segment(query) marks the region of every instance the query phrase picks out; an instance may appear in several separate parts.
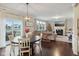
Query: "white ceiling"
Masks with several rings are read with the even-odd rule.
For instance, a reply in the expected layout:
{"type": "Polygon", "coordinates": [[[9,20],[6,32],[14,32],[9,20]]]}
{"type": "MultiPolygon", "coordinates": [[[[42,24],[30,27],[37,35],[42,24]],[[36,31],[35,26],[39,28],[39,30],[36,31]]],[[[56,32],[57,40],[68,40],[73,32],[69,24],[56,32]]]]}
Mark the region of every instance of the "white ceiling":
{"type": "MultiPolygon", "coordinates": [[[[37,18],[45,20],[52,19],[59,17],[60,18],[67,17],[68,18],[73,17],[73,8],[71,3],[30,3],[29,6],[29,14],[36,17],[37,18]]],[[[1,11],[5,10],[3,11],[7,12],[18,15],[22,16],[26,16],[27,14],[27,8],[26,3],[0,3],[0,11],[1,11]]]]}

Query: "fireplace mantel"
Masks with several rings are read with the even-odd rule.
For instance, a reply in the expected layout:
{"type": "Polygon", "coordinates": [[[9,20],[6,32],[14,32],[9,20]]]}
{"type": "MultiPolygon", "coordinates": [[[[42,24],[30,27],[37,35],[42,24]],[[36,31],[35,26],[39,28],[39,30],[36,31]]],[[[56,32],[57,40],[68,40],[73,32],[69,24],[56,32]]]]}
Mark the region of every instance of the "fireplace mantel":
{"type": "Polygon", "coordinates": [[[54,30],[55,28],[55,33],[57,34],[61,35],[65,35],[65,26],[58,26],[56,27],[55,25],[54,30]],[[59,34],[59,32],[57,33],[57,31],[63,32],[61,33],[63,34],[59,34]]]}

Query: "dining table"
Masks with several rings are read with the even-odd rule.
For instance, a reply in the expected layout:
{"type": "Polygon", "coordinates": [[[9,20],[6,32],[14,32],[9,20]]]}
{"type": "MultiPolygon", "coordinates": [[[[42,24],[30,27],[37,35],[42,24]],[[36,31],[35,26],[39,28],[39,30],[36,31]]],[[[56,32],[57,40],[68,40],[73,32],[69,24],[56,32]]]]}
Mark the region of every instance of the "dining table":
{"type": "MultiPolygon", "coordinates": [[[[34,54],[34,45],[35,43],[40,41],[40,36],[33,36],[30,40],[30,48],[32,48],[32,57],[34,54]],[[36,39],[36,37],[37,37],[37,38],[36,39]]],[[[10,42],[16,46],[17,45],[18,47],[19,42],[17,40],[13,40],[15,41],[10,42]]],[[[15,56],[15,51],[13,51],[13,52],[15,56]]],[[[18,38],[21,40],[23,38],[18,38]]]]}

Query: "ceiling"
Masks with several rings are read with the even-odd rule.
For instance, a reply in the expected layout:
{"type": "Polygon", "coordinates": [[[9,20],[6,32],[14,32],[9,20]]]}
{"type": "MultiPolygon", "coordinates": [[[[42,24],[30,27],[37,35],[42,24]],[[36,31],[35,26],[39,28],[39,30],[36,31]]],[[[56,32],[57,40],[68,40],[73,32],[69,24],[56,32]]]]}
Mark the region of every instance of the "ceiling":
{"type": "MultiPolygon", "coordinates": [[[[66,17],[68,18],[72,18],[73,16],[73,7],[71,3],[30,3],[29,6],[29,15],[35,16],[36,18],[44,20],[54,19],[66,17]]],[[[21,16],[26,16],[27,14],[27,8],[26,3],[0,3],[0,11],[2,11],[13,14],[21,16]]]]}

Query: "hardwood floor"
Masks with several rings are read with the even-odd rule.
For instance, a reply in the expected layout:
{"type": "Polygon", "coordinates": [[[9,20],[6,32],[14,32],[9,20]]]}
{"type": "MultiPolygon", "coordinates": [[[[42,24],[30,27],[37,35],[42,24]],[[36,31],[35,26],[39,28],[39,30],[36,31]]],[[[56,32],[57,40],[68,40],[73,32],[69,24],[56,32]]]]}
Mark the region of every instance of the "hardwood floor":
{"type": "MultiPolygon", "coordinates": [[[[4,48],[0,48],[0,56],[10,56],[10,53],[13,57],[14,55],[14,51],[10,52],[11,47],[12,46],[8,45],[4,48]]],[[[16,52],[15,50],[15,56],[17,56],[18,52],[18,47],[15,47],[16,52]]]]}
{"type": "Polygon", "coordinates": [[[0,48],[0,56],[5,56],[5,54],[4,51],[5,53],[5,48],[0,48]]]}
{"type": "Polygon", "coordinates": [[[74,56],[73,52],[72,51],[72,45],[68,43],[64,42],[57,41],[55,42],[56,41],[51,41],[49,45],[49,43],[46,43],[42,42],[42,50],[40,52],[40,49],[38,45],[35,45],[37,46],[33,49],[35,50],[34,53],[35,51],[35,56],[74,56]],[[48,46],[47,47],[47,45],[48,45],[48,46]]]}
{"type": "MultiPolygon", "coordinates": [[[[34,56],[75,56],[72,51],[72,47],[71,44],[63,42],[57,41],[52,41],[49,43],[42,42],[42,48],[41,50],[38,44],[35,45],[34,51],[34,53],[35,51],[34,56]]],[[[10,46],[5,47],[7,48],[0,48],[0,56],[10,56],[10,48],[9,50],[10,46]]]]}

